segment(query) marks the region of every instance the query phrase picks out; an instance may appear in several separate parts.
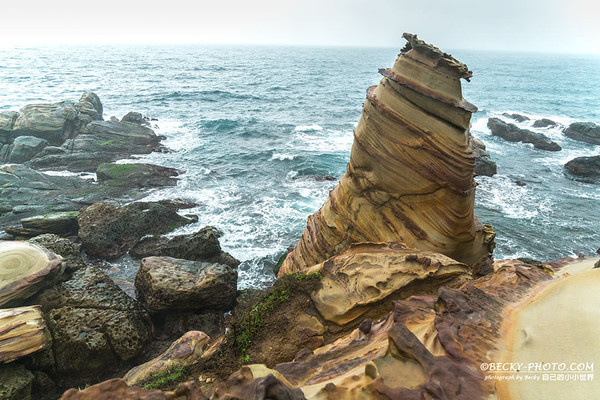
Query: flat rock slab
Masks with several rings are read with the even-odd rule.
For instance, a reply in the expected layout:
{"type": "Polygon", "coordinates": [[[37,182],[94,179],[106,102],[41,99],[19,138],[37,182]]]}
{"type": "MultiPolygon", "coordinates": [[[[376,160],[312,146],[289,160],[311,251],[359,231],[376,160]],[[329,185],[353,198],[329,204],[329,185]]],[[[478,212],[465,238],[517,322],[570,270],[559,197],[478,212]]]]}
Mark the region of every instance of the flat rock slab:
{"type": "Polygon", "coordinates": [[[178,183],[176,178],[179,174],[176,169],[152,164],[141,163],[129,164],[103,163],[96,169],[96,175],[99,182],[111,186],[144,187],[151,187],[174,186],[178,183]]]}
{"type": "Polygon", "coordinates": [[[62,235],[70,235],[77,234],[78,228],[78,221],[77,223],[79,212],[77,211],[70,212],[53,212],[42,215],[21,219],[21,223],[24,228],[36,229],[45,233],[52,233],[62,235]]]}
{"type": "Polygon", "coordinates": [[[206,263],[202,262],[177,259],[169,257],[147,257],[142,260],[135,281],[136,290],[139,301],[151,311],[158,311],[170,309],[228,309],[233,305],[237,291],[237,272],[227,265],[206,263]]]}
{"type": "Polygon", "coordinates": [[[0,305],[17,305],[24,300],[30,297],[44,287],[52,285],[63,271],[62,258],[42,247],[27,242],[11,241],[0,241],[0,305]]]}

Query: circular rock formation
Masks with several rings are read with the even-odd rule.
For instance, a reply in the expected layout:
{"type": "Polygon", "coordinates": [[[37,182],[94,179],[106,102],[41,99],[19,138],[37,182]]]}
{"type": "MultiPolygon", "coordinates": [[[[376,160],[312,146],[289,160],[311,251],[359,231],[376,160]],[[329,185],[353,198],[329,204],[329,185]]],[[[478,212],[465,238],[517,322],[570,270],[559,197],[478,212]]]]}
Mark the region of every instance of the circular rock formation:
{"type": "Polygon", "coordinates": [[[21,300],[26,299],[34,294],[42,288],[55,282],[55,278],[59,276],[63,271],[61,258],[55,254],[39,246],[25,242],[0,241],[0,274],[0,305],[16,304],[21,300]]]}

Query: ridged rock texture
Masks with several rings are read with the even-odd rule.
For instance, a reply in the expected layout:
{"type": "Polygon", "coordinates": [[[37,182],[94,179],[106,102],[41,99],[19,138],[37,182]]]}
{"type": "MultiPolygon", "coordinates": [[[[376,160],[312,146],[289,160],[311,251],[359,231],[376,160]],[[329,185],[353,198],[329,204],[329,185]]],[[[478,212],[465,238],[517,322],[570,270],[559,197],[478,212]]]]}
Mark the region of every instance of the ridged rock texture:
{"type": "Polygon", "coordinates": [[[403,34],[408,42],[391,69],[379,70],[383,77],[379,85],[368,88],[362,116],[354,132],[354,139],[347,171],[320,210],[308,218],[307,226],[297,246],[288,256],[281,267],[279,275],[306,269],[346,250],[354,242],[402,242],[411,247],[442,253],[469,266],[474,273],[490,263],[494,243],[493,228],[481,224],[474,215],[475,183],[473,179],[474,158],[469,141],[470,116],[477,108],[462,98],[460,78],[468,79],[473,75],[466,66],[449,55],[409,34],[403,34]]]}
{"type": "Polygon", "coordinates": [[[8,363],[19,358],[46,348],[51,344],[51,336],[47,329],[39,306],[24,307],[0,310],[0,363],[8,363]]]}
{"type": "Polygon", "coordinates": [[[31,296],[44,287],[52,284],[63,271],[62,258],[38,245],[25,242],[0,241],[0,306],[15,304],[31,296]]]}

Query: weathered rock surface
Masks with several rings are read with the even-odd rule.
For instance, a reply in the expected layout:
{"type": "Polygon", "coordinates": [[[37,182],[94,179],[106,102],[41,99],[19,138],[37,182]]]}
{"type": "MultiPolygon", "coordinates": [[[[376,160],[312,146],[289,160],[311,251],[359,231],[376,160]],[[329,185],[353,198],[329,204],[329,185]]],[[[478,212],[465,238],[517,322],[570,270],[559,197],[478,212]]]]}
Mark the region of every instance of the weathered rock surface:
{"type": "Polygon", "coordinates": [[[566,128],[563,131],[566,136],[574,140],[585,142],[587,143],[599,145],[600,143],[600,125],[590,122],[576,122],[571,124],[566,128]]]}
{"type": "Polygon", "coordinates": [[[129,112],[119,121],[122,122],[126,122],[135,123],[141,125],[146,125],[146,126],[150,124],[149,119],[149,118],[142,115],[141,113],[137,112],[129,112]]]}
{"type": "Polygon", "coordinates": [[[295,388],[276,371],[269,370],[260,365],[245,366],[229,378],[226,383],[219,386],[215,391],[212,398],[220,400],[231,399],[265,399],[305,400],[306,398],[300,389],[295,388]]]}
{"type": "Polygon", "coordinates": [[[368,311],[373,312],[376,306],[381,307],[384,300],[394,294],[404,299],[412,293],[434,293],[441,286],[456,286],[469,278],[471,272],[467,266],[441,254],[407,248],[401,244],[390,243],[388,244],[361,244],[353,245],[345,252],[309,269],[309,271],[319,271],[322,276],[322,288],[313,293],[312,299],[318,310],[325,320],[344,325],[356,319],[368,311]]]}
{"type": "Polygon", "coordinates": [[[498,118],[489,118],[487,125],[494,136],[497,136],[511,142],[516,142],[531,143],[535,148],[550,151],[559,151],[562,149],[558,144],[542,134],[519,128],[513,124],[507,123],[498,118]]]}
{"type": "Polygon", "coordinates": [[[533,123],[533,127],[540,128],[552,127],[557,125],[556,122],[546,118],[542,118],[542,119],[537,120],[533,123]]]}
{"type": "Polygon", "coordinates": [[[176,186],[177,182],[178,171],[176,169],[157,165],[141,163],[131,164],[126,164],[104,163],[97,168],[96,173],[98,181],[106,185],[113,186],[146,187],[176,186]]]}
{"type": "Polygon", "coordinates": [[[75,134],[78,111],[74,102],[67,101],[50,104],[33,104],[23,107],[19,113],[11,131],[12,137],[23,136],[34,136],[45,140],[52,145],[60,145],[67,139],[75,134]]]}
{"type": "Polygon", "coordinates": [[[10,163],[22,163],[29,160],[42,151],[49,143],[44,139],[32,136],[20,136],[15,138],[10,148],[7,148],[7,154],[4,160],[10,163]]]}
{"type": "Polygon", "coordinates": [[[79,215],[79,235],[81,239],[83,248],[89,256],[108,259],[118,257],[126,252],[140,239],[145,235],[167,233],[180,226],[193,222],[193,220],[180,215],[173,209],[158,202],[137,202],[123,206],[107,203],[96,203],[82,210],[79,215]]]}
{"type": "Polygon", "coordinates": [[[346,172],[321,209],[310,217],[299,243],[282,264],[279,275],[308,268],[342,252],[355,242],[403,242],[412,247],[441,253],[471,266],[474,272],[489,263],[493,246],[493,234],[491,228],[486,229],[473,215],[475,188],[473,173],[475,164],[473,152],[469,144],[469,127],[471,114],[477,108],[462,98],[460,78],[469,79],[472,75],[466,66],[449,55],[409,34],[404,34],[408,42],[391,69],[380,70],[384,76],[379,85],[368,89],[362,117],[354,131],[354,142],[346,172]]]}
{"type": "Polygon", "coordinates": [[[593,156],[589,157],[578,157],[566,163],[565,167],[568,172],[575,176],[587,178],[595,178],[600,177],[600,156],[593,156]]]}
{"type": "Polygon", "coordinates": [[[226,265],[178,259],[167,257],[147,257],[142,260],[135,280],[136,292],[139,300],[148,310],[157,311],[172,309],[229,309],[234,303],[237,291],[237,272],[233,269],[226,265]]]}
{"type": "Polygon", "coordinates": [[[12,142],[12,139],[10,133],[18,116],[18,112],[12,111],[2,111],[0,114],[0,144],[7,144],[12,142]]]}
{"type": "Polygon", "coordinates": [[[30,239],[29,242],[42,246],[58,255],[62,256],[62,265],[67,273],[71,273],[86,266],[79,249],[79,246],[70,240],[58,236],[53,234],[43,234],[30,239]]]}
{"type": "Polygon", "coordinates": [[[475,175],[480,176],[494,176],[497,172],[497,167],[496,163],[492,160],[489,154],[487,153],[485,144],[482,141],[471,136],[470,139],[470,143],[475,159],[475,166],[474,171],[475,175]]]}
{"type": "Polygon", "coordinates": [[[83,390],[74,389],[70,389],[63,394],[61,400],[146,400],[208,400],[208,397],[203,394],[201,390],[195,382],[189,382],[181,384],[173,391],[167,392],[163,392],[159,390],[147,390],[134,386],[128,386],[123,379],[116,378],[92,386],[83,390]]]}
{"type": "Polygon", "coordinates": [[[8,363],[24,356],[41,350],[52,345],[52,339],[47,329],[38,305],[32,307],[24,307],[5,309],[0,309],[0,363],[8,363]]]}
{"type": "Polygon", "coordinates": [[[63,271],[62,263],[60,257],[44,248],[30,243],[22,242],[0,241],[0,284],[0,306],[20,305],[22,301],[30,297],[41,289],[54,283],[63,271]]]}
{"type": "Polygon", "coordinates": [[[236,269],[240,262],[222,250],[218,239],[222,235],[216,228],[208,226],[192,234],[179,235],[169,238],[161,236],[149,236],[142,239],[130,250],[130,254],[140,258],[152,256],[165,256],[187,260],[202,261],[214,263],[224,264],[236,269]]]}
{"type": "Polygon", "coordinates": [[[199,331],[190,331],[176,341],[163,353],[157,357],[141,365],[135,367],[126,373],[123,378],[128,385],[139,385],[150,378],[157,373],[165,373],[171,368],[178,368],[190,366],[199,361],[203,355],[210,339],[210,337],[204,333],[199,331]]]}
{"type": "Polygon", "coordinates": [[[10,364],[6,365],[0,365],[0,398],[3,400],[31,400],[31,392],[34,375],[29,371],[25,369],[22,365],[16,364],[10,364]]]}
{"type": "Polygon", "coordinates": [[[78,230],[78,211],[74,211],[70,212],[53,212],[32,217],[25,218],[20,221],[23,228],[40,231],[42,234],[49,233],[66,236],[69,235],[76,235],[78,230]]]}
{"type": "Polygon", "coordinates": [[[151,325],[149,317],[140,305],[122,291],[108,276],[98,269],[92,266],[75,271],[69,280],[58,284],[37,295],[31,302],[41,305],[47,319],[47,324],[53,338],[53,350],[57,374],[76,374],[72,378],[103,373],[108,367],[113,367],[138,355],[150,338],[151,325]]]}

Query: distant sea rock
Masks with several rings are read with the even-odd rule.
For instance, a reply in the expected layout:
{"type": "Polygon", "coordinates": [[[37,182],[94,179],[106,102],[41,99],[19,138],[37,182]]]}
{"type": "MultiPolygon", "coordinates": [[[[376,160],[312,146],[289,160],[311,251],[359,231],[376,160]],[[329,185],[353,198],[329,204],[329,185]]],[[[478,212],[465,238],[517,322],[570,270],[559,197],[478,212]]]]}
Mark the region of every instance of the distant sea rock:
{"type": "Polygon", "coordinates": [[[596,178],[600,177],[600,156],[591,156],[589,157],[578,157],[566,163],[565,166],[566,170],[573,175],[578,177],[591,178],[596,178]]]}
{"type": "Polygon", "coordinates": [[[600,125],[596,124],[592,122],[576,122],[571,124],[567,128],[563,130],[564,134],[571,139],[588,143],[598,145],[600,144],[600,125]]]}
{"type": "Polygon", "coordinates": [[[507,123],[498,118],[489,118],[487,125],[493,135],[504,139],[511,142],[516,142],[531,143],[535,148],[550,151],[559,151],[563,149],[558,144],[542,134],[519,128],[515,124],[507,123]]]}
{"type": "Polygon", "coordinates": [[[542,118],[544,119],[537,120],[533,123],[533,127],[539,128],[552,127],[557,125],[556,122],[546,118],[542,118]]]}
{"type": "Polygon", "coordinates": [[[475,167],[474,172],[476,176],[494,176],[497,172],[497,166],[495,162],[490,157],[489,153],[487,153],[485,144],[480,140],[470,136],[470,142],[474,157],[475,157],[475,167]]]}

